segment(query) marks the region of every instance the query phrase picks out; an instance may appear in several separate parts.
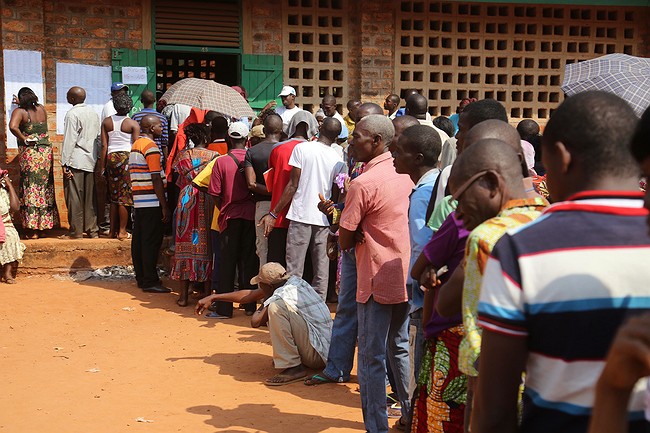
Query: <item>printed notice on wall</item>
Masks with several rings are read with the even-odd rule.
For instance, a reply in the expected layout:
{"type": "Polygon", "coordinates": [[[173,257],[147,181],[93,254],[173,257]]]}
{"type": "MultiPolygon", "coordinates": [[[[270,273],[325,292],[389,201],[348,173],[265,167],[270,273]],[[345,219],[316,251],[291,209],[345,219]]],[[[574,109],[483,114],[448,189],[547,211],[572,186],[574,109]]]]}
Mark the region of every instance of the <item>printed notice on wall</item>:
{"type": "Polygon", "coordinates": [[[12,111],[18,106],[12,102],[15,95],[16,97],[19,90],[23,87],[27,87],[33,90],[41,104],[44,102],[44,96],[42,66],[42,56],[41,52],[35,51],[13,50],[3,50],[4,68],[5,114],[7,145],[8,148],[17,148],[17,139],[9,130],[9,124],[12,111]]]}
{"type": "Polygon", "coordinates": [[[63,134],[64,128],[64,120],[66,114],[72,106],[67,101],[67,93],[70,88],[74,86],[78,86],[84,88],[87,96],[85,103],[93,108],[100,117],[105,103],[111,98],[110,92],[111,82],[111,66],[96,66],[80,64],[56,62],[56,83],[57,105],[56,122],[58,134],[63,134]]]}
{"type": "Polygon", "coordinates": [[[147,84],[147,67],[122,67],[122,82],[125,84],[147,84]]]}

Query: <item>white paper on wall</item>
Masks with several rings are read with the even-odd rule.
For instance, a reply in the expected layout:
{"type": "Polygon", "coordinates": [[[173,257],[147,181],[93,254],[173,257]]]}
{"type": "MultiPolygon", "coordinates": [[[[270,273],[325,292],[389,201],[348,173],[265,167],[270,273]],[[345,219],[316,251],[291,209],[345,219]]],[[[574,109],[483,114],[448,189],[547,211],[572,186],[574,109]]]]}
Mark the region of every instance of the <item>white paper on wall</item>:
{"type": "Polygon", "coordinates": [[[125,84],[147,84],[147,67],[128,67],[124,66],[122,69],[122,82],[125,84]]]}
{"type": "Polygon", "coordinates": [[[56,62],[56,96],[57,105],[56,122],[58,134],[63,134],[65,116],[72,106],[67,101],[67,93],[70,88],[76,86],[84,88],[86,92],[86,99],[85,103],[93,108],[100,117],[104,104],[110,99],[111,75],[111,66],[96,66],[81,64],[56,62]]]}
{"type": "Polygon", "coordinates": [[[7,148],[17,148],[17,142],[16,138],[9,130],[9,125],[12,111],[18,106],[12,103],[13,97],[23,87],[30,87],[38,97],[40,103],[44,103],[44,95],[42,65],[42,56],[41,52],[35,51],[13,50],[3,50],[5,98],[4,102],[5,110],[5,123],[7,142],[7,148]]]}

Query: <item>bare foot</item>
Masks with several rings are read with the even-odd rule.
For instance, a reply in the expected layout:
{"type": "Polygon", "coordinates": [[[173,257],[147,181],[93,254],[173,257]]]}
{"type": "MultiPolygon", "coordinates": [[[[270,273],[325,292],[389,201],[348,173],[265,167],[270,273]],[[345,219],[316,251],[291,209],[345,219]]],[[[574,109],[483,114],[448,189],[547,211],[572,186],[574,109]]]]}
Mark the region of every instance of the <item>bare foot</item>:
{"type": "Polygon", "coordinates": [[[296,382],[301,381],[308,377],[307,373],[305,369],[301,363],[300,365],[293,367],[288,368],[284,370],[280,373],[272,377],[265,380],[264,384],[268,386],[280,386],[296,382]]]}
{"type": "Polygon", "coordinates": [[[188,304],[188,299],[186,298],[179,298],[177,301],[177,305],[179,305],[181,307],[186,307],[188,304]]]}

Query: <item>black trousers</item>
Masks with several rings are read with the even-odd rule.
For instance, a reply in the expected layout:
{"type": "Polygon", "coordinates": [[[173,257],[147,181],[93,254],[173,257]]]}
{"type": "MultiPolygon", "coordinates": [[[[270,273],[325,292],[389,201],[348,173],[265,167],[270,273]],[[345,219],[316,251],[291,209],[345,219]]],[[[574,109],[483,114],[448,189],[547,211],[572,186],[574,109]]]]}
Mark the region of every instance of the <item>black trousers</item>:
{"type": "Polygon", "coordinates": [[[147,288],[161,284],[157,271],[157,264],[164,233],[164,225],[162,221],[162,212],[160,207],[153,207],[149,208],[134,208],[134,216],[131,249],[132,260],[137,283],[139,288],[147,288]]]}
{"type": "MultiPolygon", "coordinates": [[[[234,291],[235,273],[239,272],[239,289],[255,289],[249,282],[258,272],[259,260],[256,254],[255,239],[256,241],[255,222],[251,220],[239,219],[228,219],[226,230],[222,231],[219,237],[221,256],[221,262],[219,268],[219,283],[216,293],[230,293],[234,291]]],[[[233,313],[233,304],[228,302],[217,302],[216,312],[221,315],[231,317],[233,313]]],[[[244,304],[246,311],[255,311],[256,303],[244,304]]]]}
{"type": "Polygon", "coordinates": [[[286,244],[288,229],[286,228],[274,228],[270,233],[268,237],[268,243],[267,262],[274,262],[282,264],[286,269],[286,244]]]}

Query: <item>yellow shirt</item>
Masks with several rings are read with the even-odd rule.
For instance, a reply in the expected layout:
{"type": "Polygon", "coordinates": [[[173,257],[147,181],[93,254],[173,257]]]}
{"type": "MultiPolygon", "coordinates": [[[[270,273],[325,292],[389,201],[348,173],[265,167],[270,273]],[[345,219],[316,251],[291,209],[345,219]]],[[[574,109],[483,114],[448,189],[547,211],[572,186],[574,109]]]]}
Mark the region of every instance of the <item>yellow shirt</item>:
{"type": "MultiPolygon", "coordinates": [[[[212,172],[216,159],[222,157],[220,156],[208,163],[206,167],[193,179],[193,183],[198,186],[201,187],[209,188],[210,183],[210,179],[212,172]]],[[[211,230],[220,231],[218,223],[218,218],[220,213],[219,209],[215,206],[212,219],[211,226],[211,230]]]]}

